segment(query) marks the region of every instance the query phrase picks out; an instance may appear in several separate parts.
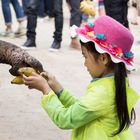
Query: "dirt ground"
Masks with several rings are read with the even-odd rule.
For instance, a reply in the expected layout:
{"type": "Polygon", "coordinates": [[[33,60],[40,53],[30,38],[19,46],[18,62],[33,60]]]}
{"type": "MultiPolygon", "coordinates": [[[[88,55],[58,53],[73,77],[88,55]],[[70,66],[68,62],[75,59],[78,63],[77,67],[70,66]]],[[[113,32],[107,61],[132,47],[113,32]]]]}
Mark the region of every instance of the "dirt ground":
{"type": "MultiPolygon", "coordinates": [[[[70,130],[62,130],[56,127],[49,118],[47,114],[42,108],[40,104],[42,93],[35,90],[30,90],[26,87],[22,85],[13,85],[9,83],[13,78],[8,71],[10,67],[9,65],[0,64],[0,126],[0,140],[62,140],[66,140],[70,139],[70,130]]],[[[54,23],[53,19],[44,21],[38,21],[37,34],[37,48],[35,49],[27,50],[30,54],[40,60],[44,66],[45,69],[54,74],[57,78],[61,82],[63,86],[68,88],[78,97],[84,94],[85,89],[86,85],[90,82],[91,78],[83,65],[83,58],[80,51],[77,51],[69,48],[70,39],[69,35],[69,12],[67,8],[64,8],[64,18],[65,16],[64,23],[63,38],[62,47],[60,52],[52,53],[48,51],[49,48],[53,40],[54,23]]],[[[129,74],[130,84],[136,91],[140,93],[140,25],[136,26],[130,25],[130,28],[133,33],[135,37],[135,41],[133,46],[133,50],[135,54],[135,63],[138,70],[129,74]]],[[[140,102],[138,102],[135,107],[137,115],[136,123],[131,127],[135,135],[137,140],[140,140],[140,102]]],[[[20,45],[24,43],[26,39],[25,35],[24,37],[18,38],[0,38],[1,39],[20,45]]],[[[3,18],[4,17],[0,16],[0,20],[1,30],[5,29],[4,28],[3,18]]],[[[18,28],[14,16],[14,29],[18,28]]]]}

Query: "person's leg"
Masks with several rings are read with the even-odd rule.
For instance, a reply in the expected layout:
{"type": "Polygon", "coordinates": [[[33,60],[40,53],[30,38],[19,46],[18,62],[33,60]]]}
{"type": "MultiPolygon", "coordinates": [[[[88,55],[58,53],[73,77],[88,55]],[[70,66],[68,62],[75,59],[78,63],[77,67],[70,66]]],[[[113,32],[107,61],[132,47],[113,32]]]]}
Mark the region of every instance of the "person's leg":
{"type": "Polygon", "coordinates": [[[10,0],[3,0],[1,1],[2,5],[2,10],[3,14],[6,27],[5,32],[1,33],[2,36],[9,36],[12,32],[12,18],[10,6],[10,0]]]}
{"type": "MultiPolygon", "coordinates": [[[[79,27],[81,24],[82,18],[82,14],[80,10],[80,0],[69,0],[68,2],[70,6],[70,11],[71,15],[70,22],[70,27],[73,25],[75,25],[79,27]]],[[[71,40],[70,47],[77,49],[80,49],[80,45],[79,40],[78,42],[76,35],[75,37],[71,37],[71,40]]]]}
{"type": "Polygon", "coordinates": [[[138,25],[137,18],[137,14],[138,16],[136,7],[132,7],[131,10],[132,8],[132,13],[133,15],[131,20],[131,24],[136,25],[138,25]]]}
{"type": "Polygon", "coordinates": [[[29,1],[30,0],[22,0],[22,4],[24,13],[24,15],[26,15],[26,11],[29,1]]]}
{"type": "Polygon", "coordinates": [[[137,4],[138,16],[140,16],[140,0],[137,0],[137,4]]]}
{"type": "Polygon", "coordinates": [[[70,11],[71,15],[70,20],[70,26],[75,25],[79,27],[81,25],[82,15],[81,11],[80,10],[80,0],[69,0],[70,7],[71,7],[70,11]]]}
{"type": "Polygon", "coordinates": [[[40,5],[38,11],[38,16],[42,18],[46,17],[45,16],[45,9],[44,0],[40,0],[40,5]]]}
{"type": "Polygon", "coordinates": [[[122,24],[127,28],[129,29],[128,15],[128,1],[130,0],[126,0],[125,2],[124,0],[123,6],[124,4],[123,10],[124,8],[123,16],[123,20],[122,24]]]}
{"type": "Polygon", "coordinates": [[[98,4],[98,8],[99,16],[107,15],[106,14],[103,0],[99,0],[98,4]]]}
{"type": "Polygon", "coordinates": [[[15,11],[17,20],[19,24],[17,31],[15,32],[15,36],[18,37],[26,34],[26,30],[23,24],[25,20],[25,16],[24,13],[23,8],[20,4],[18,0],[11,0],[11,4],[12,4],[15,11]]]}
{"type": "Polygon", "coordinates": [[[137,5],[136,1],[134,2],[132,1],[131,7],[132,13],[131,18],[132,16],[131,20],[131,24],[136,25],[138,25],[137,19],[138,13],[137,9],[137,5]]]}
{"type": "Polygon", "coordinates": [[[54,39],[54,40],[51,47],[52,50],[52,48],[57,50],[58,49],[61,47],[62,36],[63,24],[63,7],[62,9],[63,5],[63,1],[61,0],[54,0],[54,14],[55,22],[55,26],[54,37],[53,35],[54,39]]]}
{"type": "Polygon", "coordinates": [[[24,13],[23,8],[20,4],[18,0],[10,0],[12,4],[15,11],[16,15],[18,21],[22,21],[26,18],[25,17],[24,13]]]}
{"type": "Polygon", "coordinates": [[[38,10],[40,2],[39,0],[30,0],[26,11],[27,19],[27,34],[26,32],[27,39],[25,43],[24,42],[23,46],[30,47],[36,46],[35,40],[36,38],[36,34],[37,18],[38,10]]]}
{"type": "Polygon", "coordinates": [[[45,4],[45,9],[47,14],[50,18],[53,17],[54,17],[53,4],[53,0],[44,0],[45,4]]]}
{"type": "Polygon", "coordinates": [[[128,12],[128,0],[124,0],[126,1],[122,0],[113,1],[111,0],[104,0],[104,4],[106,12],[107,15],[113,18],[119,22],[126,27],[129,28],[129,25],[127,16],[128,12]]]}

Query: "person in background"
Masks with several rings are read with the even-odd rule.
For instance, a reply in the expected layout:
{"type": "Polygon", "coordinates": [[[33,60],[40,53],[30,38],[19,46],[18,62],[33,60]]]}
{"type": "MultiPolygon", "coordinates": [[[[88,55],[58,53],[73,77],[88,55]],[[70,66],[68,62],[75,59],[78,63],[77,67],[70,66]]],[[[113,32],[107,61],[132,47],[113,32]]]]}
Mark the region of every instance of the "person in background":
{"type": "Polygon", "coordinates": [[[137,1],[137,6],[138,12],[138,16],[140,16],[140,1],[138,0],[137,1]]]}
{"type": "Polygon", "coordinates": [[[52,42],[50,49],[49,47],[49,51],[53,52],[58,51],[61,47],[62,38],[63,24],[64,19],[63,18],[63,0],[53,0],[53,10],[54,18],[55,26],[55,30],[53,34],[53,44],[52,42]]]}
{"type": "Polygon", "coordinates": [[[48,19],[50,19],[54,17],[53,3],[53,0],[44,0],[45,5],[46,13],[48,17],[48,19]]]}
{"type": "Polygon", "coordinates": [[[22,45],[25,47],[36,47],[36,41],[35,43],[36,37],[36,30],[35,32],[37,24],[37,20],[39,5],[40,5],[39,0],[29,0],[29,1],[28,5],[26,9],[27,23],[27,30],[26,35],[27,39],[25,43],[22,45]]]}
{"type": "Polygon", "coordinates": [[[46,15],[45,2],[45,0],[40,0],[40,5],[38,11],[38,15],[40,18],[44,18],[46,15]]]}
{"type": "Polygon", "coordinates": [[[16,35],[14,36],[16,37],[20,36],[25,35],[26,31],[26,30],[23,23],[24,23],[25,19],[25,17],[23,9],[18,0],[1,0],[2,6],[2,10],[5,22],[6,27],[5,31],[0,34],[2,36],[8,37],[16,35]],[[10,5],[11,3],[13,7],[16,14],[16,16],[18,24],[18,28],[16,32],[14,33],[12,29],[12,15],[10,5]]]}
{"type": "Polygon", "coordinates": [[[99,16],[101,16],[106,15],[105,10],[104,4],[104,0],[98,0],[98,8],[99,16]]]}
{"type": "MultiPolygon", "coordinates": [[[[69,6],[70,12],[70,28],[74,25],[78,26],[79,27],[80,27],[82,20],[82,14],[80,8],[80,4],[81,0],[66,0],[69,6]]],[[[75,36],[71,35],[71,38],[70,47],[76,49],[81,49],[80,46],[80,44],[78,40],[77,41],[77,36],[75,36]]]]}
{"type": "MultiPolygon", "coordinates": [[[[36,47],[36,34],[37,20],[38,12],[40,4],[40,1],[38,0],[30,0],[26,11],[27,19],[27,34],[26,32],[27,39],[25,43],[24,42],[23,47],[36,47]]],[[[54,6],[53,8],[54,12],[55,24],[54,41],[52,45],[52,48],[57,49],[61,48],[60,47],[60,43],[62,39],[62,35],[63,21],[63,14],[61,8],[62,10],[62,0],[55,0],[53,5],[54,6]]]]}
{"type": "MultiPolygon", "coordinates": [[[[63,13],[63,11],[62,7],[63,9],[62,4],[60,8],[57,7],[55,8],[54,9],[55,12],[56,10],[58,11],[53,13],[56,14],[54,13],[59,13],[59,17],[58,19],[59,23],[60,23],[62,24],[57,24],[57,22],[55,22],[55,28],[57,29],[54,33],[54,40],[52,44],[50,49],[48,50],[53,51],[58,51],[61,47],[62,38],[62,34],[63,24],[62,23],[63,19],[62,21],[63,15],[62,17],[63,13]],[[57,32],[58,31],[60,32],[57,32]]],[[[82,18],[82,14],[80,10],[80,0],[66,0],[66,1],[68,4],[70,12],[70,27],[75,24],[75,25],[80,26],[81,24],[82,18]]],[[[79,41],[78,41],[76,36],[71,36],[71,40],[70,47],[76,49],[80,49],[80,45],[79,41]]],[[[62,3],[61,1],[60,3],[62,3]]],[[[55,20],[57,20],[56,18],[55,20]]]]}
{"type": "Polygon", "coordinates": [[[137,0],[130,0],[129,3],[129,4],[131,7],[132,12],[131,15],[131,24],[136,25],[138,25],[138,9],[137,0]]]}
{"type": "Polygon", "coordinates": [[[22,6],[24,11],[24,15],[26,15],[26,10],[28,6],[29,0],[22,0],[22,6]]]}
{"type": "MultiPolygon", "coordinates": [[[[126,69],[132,70],[134,69],[133,60],[133,52],[132,54],[131,49],[134,39],[134,38],[130,31],[115,20],[110,17],[106,16],[101,16],[94,21],[96,22],[91,22],[80,27],[75,28],[75,30],[80,39],[82,53],[85,59],[84,64],[88,71],[92,79],[87,88],[86,93],[79,99],[73,96],[70,91],[64,88],[56,79],[56,78],[47,72],[40,73],[40,75],[36,73],[32,73],[32,76],[27,77],[23,74],[23,80],[25,85],[27,85],[29,89],[35,89],[39,90],[43,93],[42,102],[42,106],[47,113],[51,119],[59,128],[66,129],[73,129],[71,137],[71,140],[135,140],[134,136],[130,128],[130,125],[135,117],[134,105],[135,105],[139,98],[139,95],[130,87],[129,82],[127,77],[127,73],[126,69]]],[[[81,84],[77,83],[78,87],[81,84]]]]}
{"type": "Polygon", "coordinates": [[[128,17],[127,19],[128,11],[128,1],[130,0],[103,0],[105,8],[106,14],[107,15],[113,18],[119,22],[126,27],[129,28],[128,17]]]}

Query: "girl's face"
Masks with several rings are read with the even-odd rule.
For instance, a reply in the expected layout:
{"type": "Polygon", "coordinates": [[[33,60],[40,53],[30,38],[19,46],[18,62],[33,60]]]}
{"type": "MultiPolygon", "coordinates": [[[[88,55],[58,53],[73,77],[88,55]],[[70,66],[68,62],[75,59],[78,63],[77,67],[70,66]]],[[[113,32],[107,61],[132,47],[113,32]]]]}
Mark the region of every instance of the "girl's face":
{"type": "Polygon", "coordinates": [[[84,65],[86,66],[88,71],[93,78],[100,78],[107,74],[111,72],[111,71],[107,69],[106,65],[108,62],[108,58],[106,54],[101,54],[97,57],[99,58],[95,58],[95,55],[89,51],[86,47],[82,46],[81,49],[82,47],[82,53],[85,59],[84,65]]]}

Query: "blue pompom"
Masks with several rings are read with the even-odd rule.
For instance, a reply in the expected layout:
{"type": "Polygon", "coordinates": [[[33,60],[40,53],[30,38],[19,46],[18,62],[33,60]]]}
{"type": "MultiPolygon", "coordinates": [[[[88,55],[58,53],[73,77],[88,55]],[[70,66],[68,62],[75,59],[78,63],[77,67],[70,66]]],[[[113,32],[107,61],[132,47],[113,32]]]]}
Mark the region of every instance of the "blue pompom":
{"type": "Polygon", "coordinates": [[[131,52],[126,52],[125,51],[124,56],[128,58],[131,58],[135,55],[131,52]]]}
{"type": "Polygon", "coordinates": [[[100,34],[96,33],[97,40],[98,39],[106,40],[106,36],[104,34],[100,34]]]}
{"type": "Polygon", "coordinates": [[[94,23],[90,23],[92,22],[88,23],[89,26],[93,28],[94,27],[94,23]]]}

